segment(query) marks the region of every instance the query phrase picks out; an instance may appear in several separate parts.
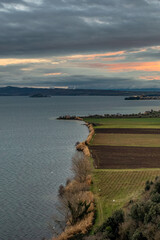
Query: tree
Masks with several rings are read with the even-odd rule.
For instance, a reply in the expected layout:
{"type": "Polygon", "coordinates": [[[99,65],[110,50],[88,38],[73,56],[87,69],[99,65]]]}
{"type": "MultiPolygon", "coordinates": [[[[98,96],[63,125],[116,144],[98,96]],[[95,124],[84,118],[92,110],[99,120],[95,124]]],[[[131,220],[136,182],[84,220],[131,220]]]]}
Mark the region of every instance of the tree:
{"type": "Polygon", "coordinates": [[[93,194],[89,191],[88,176],[91,171],[91,166],[89,161],[87,157],[85,157],[83,153],[78,152],[73,156],[72,161],[72,170],[74,174],[74,178],[70,181],[71,180],[67,181],[65,186],[60,185],[58,195],[58,199],[59,199],[57,207],[59,217],[62,216],[60,220],[54,217],[54,225],[53,229],[55,234],[59,233],[58,232],[56,226],[63,231],[71,229],[74,233],[73,235],[76,234],[76,225],[81,224],[83,220],[84,223],[83,226],[83,230],[87,230],[92,224],[93,219],[94,215],[94,203],[93,194]],[[88,217],[87,223],[85,221],[88,217]],[[75,229],[75,232],[72,230],[75,229]]]}
{"type": "Polygon", "coordinates": [[[75,154],[72,159],[72,172],[73,170],[75,180],[79,181],[81,183],[86,181],[87,180],[87,176],[91,173],[91,165],[88,159],[88,157],[84,156],[84,154],[80,152],[79,152],[75,154]]]}

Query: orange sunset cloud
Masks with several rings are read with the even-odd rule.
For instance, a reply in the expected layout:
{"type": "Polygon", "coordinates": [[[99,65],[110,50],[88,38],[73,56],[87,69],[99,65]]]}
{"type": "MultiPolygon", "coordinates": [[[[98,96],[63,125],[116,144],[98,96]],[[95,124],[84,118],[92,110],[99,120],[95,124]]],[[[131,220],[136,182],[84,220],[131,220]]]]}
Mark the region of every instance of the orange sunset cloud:
{"type": "Polygon", "coordinates": [[[4,59],[0,59],[0,66],[14,65],[18,64],[22,64],[37,63],[44,63],[51,62],[51,60],[47,59],[22,59],[10,58],[6,58],[4,59]]]}
{"type": "Polygon", "coordinates": [[[47,73],[43,75],[45,76],[54,76],[63,74],[59,72],[57,73],[47,73]]]}
{"type": "Polygon", "coordinates": [[[85,65],[91,68],[98,68],[107,69],[111,71],[119,72],[140,71],[155,71],[160,72],[160,61],[157,61],[153,62],[138,62],[120,63],[107,64],[99,63],[92,63],[85,65]]]}
{"type": "Polygon", "coordinates": [[[124,60],[125,58],[125,56],[122,56],[118,57],[110,57],[101,59],[101,61],[113,61],[124,60]]]}
{"type": "Polygon", "coordinates": [[[119,51],[115,52],[111,52],[100,54],[89,54],[77,55],[67,56],[62,58],[69,60],[79,59],[94,60],[94,59],[99,57],[103,57],[107,56],[105,57],[112,56],[121,55],[125,53],[125,51],[119,51]]]}
{"type": "Polygon", "coordinates": [[[156,61],[158,62],[137,62],[125,63],[111,64],[107,64],[109,65],[105,67],[113,71],[160,71],[160,61],[156,61]]]}
{"type": "Polygon", "coordinates": [[[159,75],[155,76],[140,76],[139,79],[150,80],[160,80],[160,75],[158,76],[159,75]]]}

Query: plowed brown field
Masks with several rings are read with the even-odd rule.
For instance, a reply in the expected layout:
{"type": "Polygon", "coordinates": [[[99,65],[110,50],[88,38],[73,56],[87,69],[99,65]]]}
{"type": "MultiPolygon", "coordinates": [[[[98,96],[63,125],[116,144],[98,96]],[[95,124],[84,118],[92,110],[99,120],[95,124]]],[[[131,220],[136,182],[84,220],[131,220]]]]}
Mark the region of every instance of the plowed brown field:
{"type": "Polygon", "coordinates": [[[98,146],[90,146],[90,149],[95,162],[95,166],[100,169],[100,168],[105,169],[126,169],[145,168],[160,168],[160,148],[158,147],[130,147],[120,146],[122,147],[116,146],[109,146],[102,145],[98,146]]]}
{"type": "Polygon", "coordinates": [[[160,134],[130,134],[112,133],[99,133],[95,135],[93,140],[92,141],[91,145],[97,145],[114,146],[123,146],[142,147],[160,147],[160,134]]]}
{"type": "Polygon", "coordinates": [[[160,129],[146,128],[95,128],[95,132],[96,134],[99,133],[113,133],[128,134],[160,134],[160,129]]]}

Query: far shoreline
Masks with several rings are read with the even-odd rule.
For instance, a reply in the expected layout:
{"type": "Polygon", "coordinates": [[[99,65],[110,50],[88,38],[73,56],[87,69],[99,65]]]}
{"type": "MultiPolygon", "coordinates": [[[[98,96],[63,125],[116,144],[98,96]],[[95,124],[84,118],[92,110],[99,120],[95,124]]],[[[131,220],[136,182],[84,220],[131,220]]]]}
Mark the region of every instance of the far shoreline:
{"type": "Polygon", "coordinates": [[[100,118],[104,119],[102,118],[154,118],[152,117],[156,118],[160,118],[160,110],[157,111],[152,109],[150,111],[146,111],[142,113],[141,112],[137,113],[125,114],[115,113],[117,114],[97,114],[85,116],[78,116],[72,115],[74,116],[68,115],[60,116],[56,119],[59,120],[77,120],[86,122],[85,121],[84,119],[100,118]]]}

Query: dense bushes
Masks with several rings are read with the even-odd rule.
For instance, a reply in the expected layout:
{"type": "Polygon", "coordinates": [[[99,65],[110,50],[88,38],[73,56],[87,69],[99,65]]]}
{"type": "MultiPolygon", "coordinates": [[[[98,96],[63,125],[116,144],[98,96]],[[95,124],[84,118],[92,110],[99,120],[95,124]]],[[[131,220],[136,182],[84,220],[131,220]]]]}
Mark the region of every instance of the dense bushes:
{"type": "Polygon", "coordinates": [[[113,240],[119,237],[119,228],[120,224],[124,221],[124,214],[122,210],[118,210],[114,212],[112,216],[108,218],[98,230],[97,232],[102,232],[104,238],[107,238],[112,240],[113,238],[113,240]]]}
{"type": "Polygon", "coordinates": [[[123,224],[121,225],[120,230],[121,234],[122,234],[120,239],[124,240],[128,239],[129,240],[149,240],[153,239],[156,240],[160,239],[160,228],[158,227],[160,224],[160,179],[156,177],[155,183],[147,181],[146,183],[145,190],[144,194],[142,195],[142,199],[134,203],[130,204],[128,208],[126,209],[125,210],[125,220],[123,224]]]}

